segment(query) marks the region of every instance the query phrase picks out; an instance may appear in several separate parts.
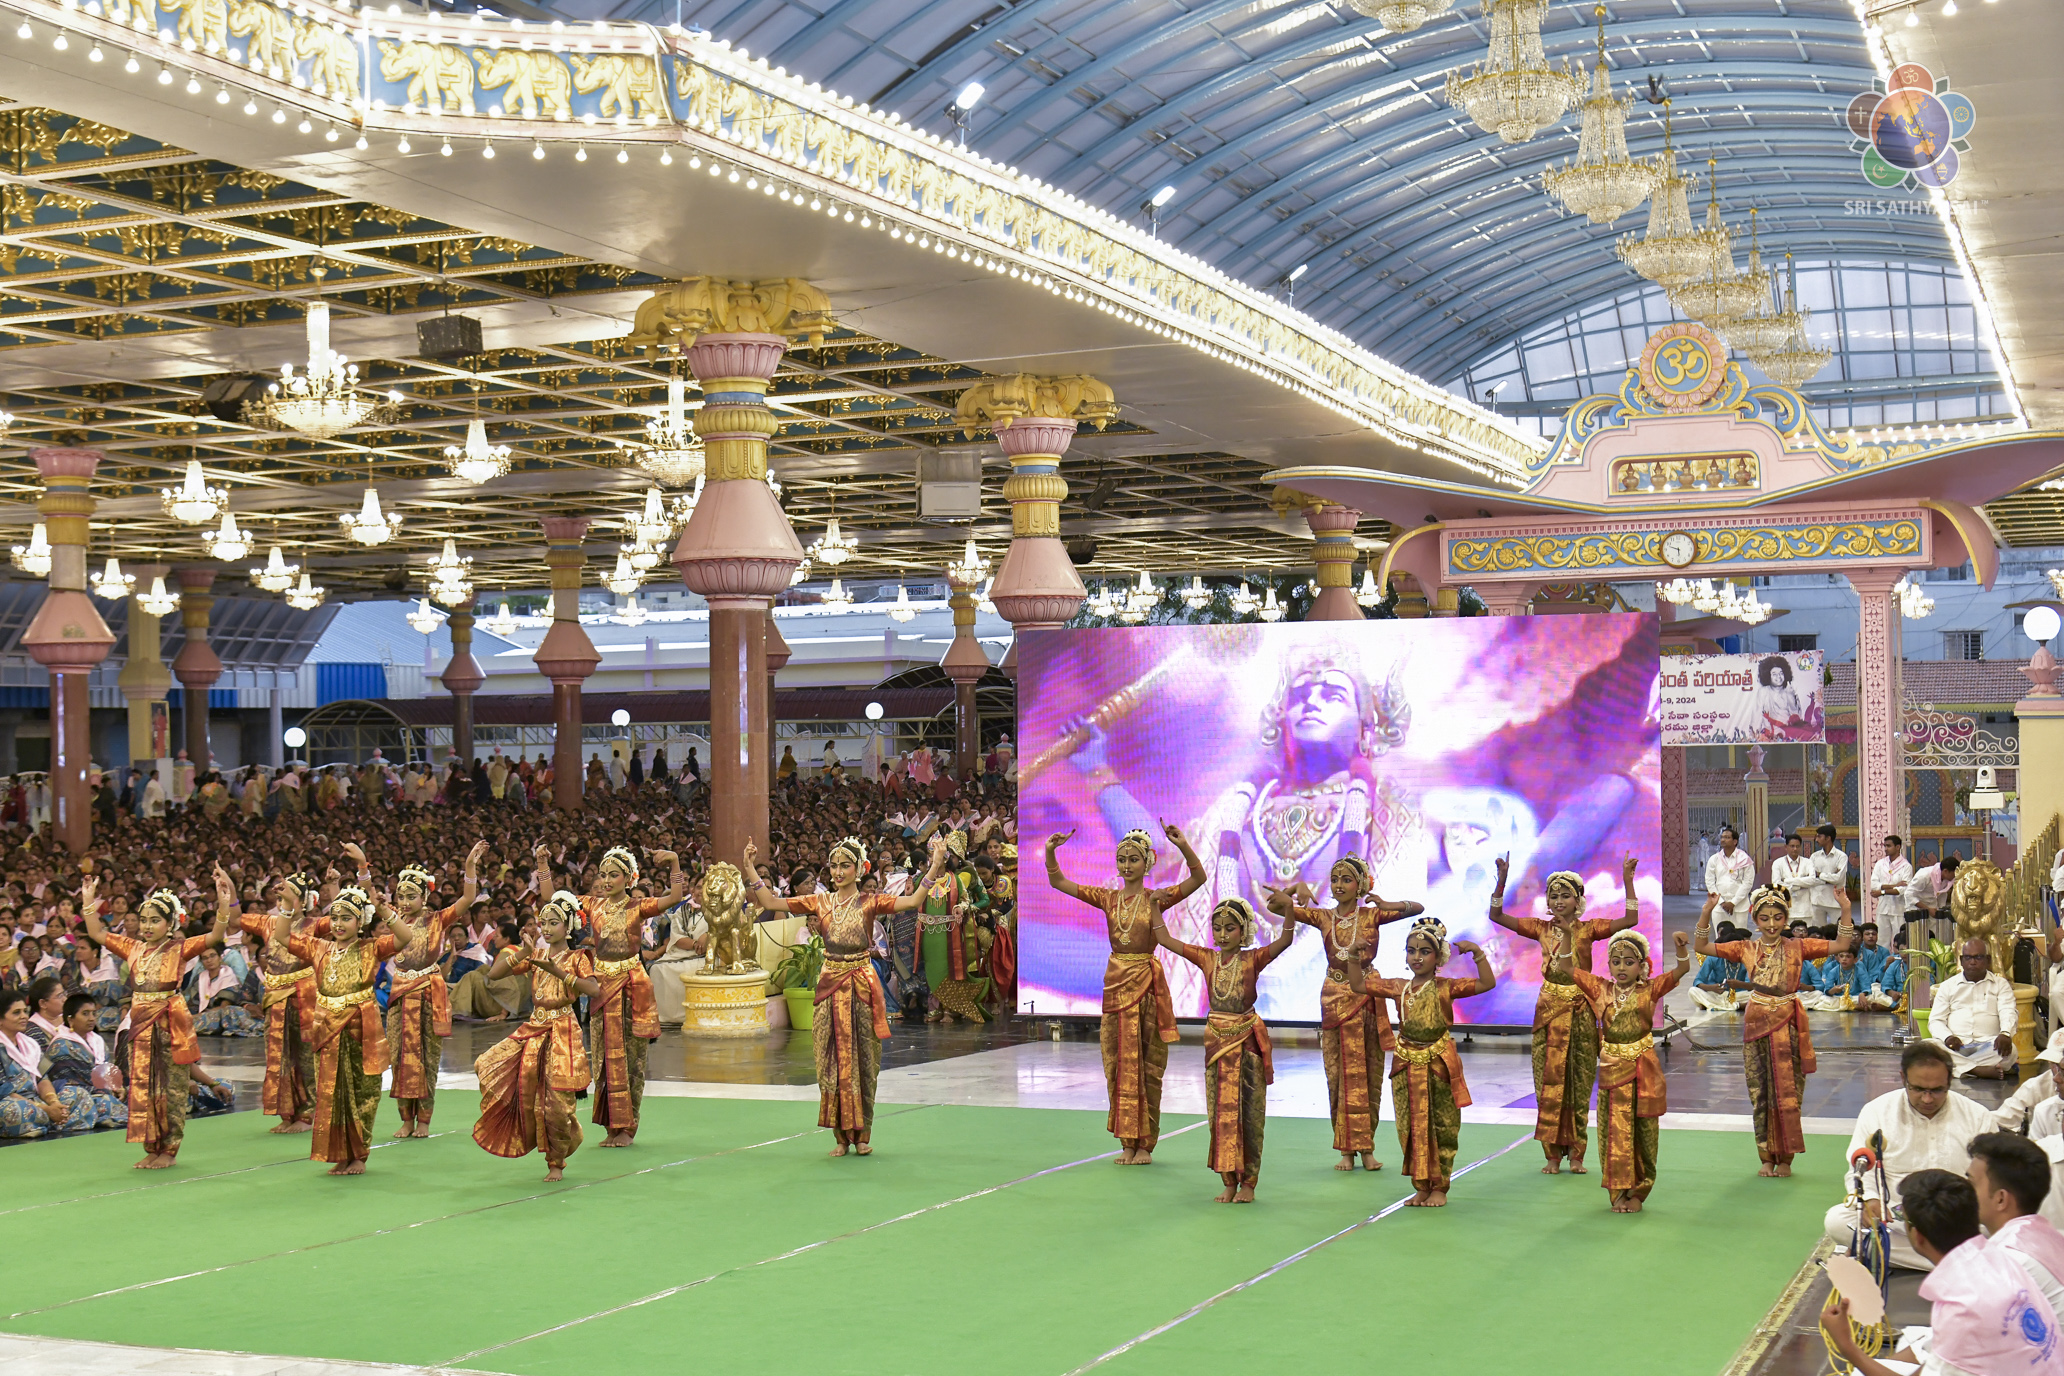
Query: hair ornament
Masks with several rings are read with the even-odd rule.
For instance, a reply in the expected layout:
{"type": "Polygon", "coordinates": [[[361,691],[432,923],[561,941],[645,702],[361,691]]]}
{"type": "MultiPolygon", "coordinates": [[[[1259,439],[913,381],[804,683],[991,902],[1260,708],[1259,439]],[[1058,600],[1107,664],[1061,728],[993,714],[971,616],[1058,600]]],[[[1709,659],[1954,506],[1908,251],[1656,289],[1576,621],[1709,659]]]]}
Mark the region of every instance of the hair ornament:
{"type": "Polygon", "coordinates": [[[1407,940],[1413,937],[1421,937],[1429,941],[1435,946],[1439,958],[1437,966],[1446,963],[1452,953],[1446,925],[1439,919],[1430,915],[1419,917],[1411,926],[1407,940]]]}
{"type": "Polygon", "coordinates": [[[625,873],[634,882],[640,877],[639,865],[634,853],[625,847],[617,846],[606,851],[601,862],[602,867],[607,868],[613,864],[625,873]]]}
{"type": "Polygon", "coordinates": [[[160,888],[150,893],[143,901],[139,909],[139,916],[152,915],[154,910],[169,923],[176,926],[186,918],[186,910],[179,896],[169,888],[160,888]]]}

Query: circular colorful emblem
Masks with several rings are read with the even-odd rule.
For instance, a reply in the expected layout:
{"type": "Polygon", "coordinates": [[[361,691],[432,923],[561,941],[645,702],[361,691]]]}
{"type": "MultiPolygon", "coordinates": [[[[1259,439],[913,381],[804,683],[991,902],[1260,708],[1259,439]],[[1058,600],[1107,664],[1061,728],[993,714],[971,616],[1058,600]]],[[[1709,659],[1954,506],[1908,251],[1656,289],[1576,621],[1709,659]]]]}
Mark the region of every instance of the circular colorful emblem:
{"type": "Polygon", "coordinates": [[[1642,390],[1668,411],[1694,410],[1709,401],[1724,385],[1727,369],[1727,346],[1708,329],[1695,323],[1683,322],[1664,327],[1649,338],[1636,368],[1642,390]]]}
{"type": "Polygon", "coordinates": [[[1976,120],[1975,106],[1967,97],[1949,90],[1920,64],[1908,63],[1896,68],[1885,91],[1860,94],[1845,111],[1844,121],[1856,140],[1853,149],[1861,154],[1863,174],[1871,184],[1882,189],[1947,186],[1957,177],[1961,152],[1976,120]]]}

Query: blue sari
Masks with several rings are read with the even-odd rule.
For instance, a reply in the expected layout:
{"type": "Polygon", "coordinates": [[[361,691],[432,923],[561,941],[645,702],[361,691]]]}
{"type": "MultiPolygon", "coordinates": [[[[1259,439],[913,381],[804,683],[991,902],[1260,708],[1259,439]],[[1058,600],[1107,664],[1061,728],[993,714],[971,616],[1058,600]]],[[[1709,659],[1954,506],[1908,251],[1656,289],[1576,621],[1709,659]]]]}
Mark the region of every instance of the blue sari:
{"type": "Polygon", "coordinates": [[[128,1116],[124,1098],[107,1090],[95,1089],[92,1083],[95,1060],[89,1048],[68,1038],[61,1037],[48,1049],[51,1062],[48,1077],[73,1116],[61,1130],[67,1133],[88,1131],[100,1127],[126,1126],[128,1116]],[[67,1090],[77,1090],[84,1103],[76,1103],[67,1098],[67,1090]]]}

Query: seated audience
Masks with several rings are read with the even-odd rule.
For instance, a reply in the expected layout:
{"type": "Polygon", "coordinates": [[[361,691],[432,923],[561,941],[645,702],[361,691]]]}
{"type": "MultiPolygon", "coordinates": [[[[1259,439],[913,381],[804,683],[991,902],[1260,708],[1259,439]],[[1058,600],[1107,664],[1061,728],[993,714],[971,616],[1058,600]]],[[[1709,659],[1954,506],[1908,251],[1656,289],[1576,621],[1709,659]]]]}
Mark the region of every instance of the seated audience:
{"type": "Polygon", "coordinates": [[[2010,1078],[2017,1070],[2012,1036],[2019,1022],[2011,982],[1991,970],[1991,952],[1986,942],[1974,939],[1964,942],[1958,949],[1960,972],[1935,987],[1929,1030],[1954,1054],[1957,1075],[1989,1079],[2010,1078]]]}
{"type": "Polygon", "coordinates": [[[1968,1177],[1977,1195],[1980,1220],[1993,1246],[2004,1250],[2025,1271],[2055,1312],[2064,1312],[2064,1235],[2038,1212],[2052,1187],[2052,1163],[2045,1151],[2027,1138],[1999,1132],[1980,1135],[1970,1143],[1971,1164],[1968,1177]]]}
{"type": "MultiPolygon", "coordinates": [[[[1926,1169],[1950,1170],[1960,1175],[1969,1168],[1968,1142],[1992,1128],[1991,1112],[1952,1088],[1952,1055],[1936,1042],[1924,1041],[1911,1043],[1900,1053],[1902,1087],[1870,1101],[1859,1115],[1848,1149],[1850,1155],[1872,1144],[1874,1134],[1883,1134],[1882,1162],[1889,1187],[1896,1194],[1906,1177],[1926,1169]]],[[[1847,1247],[1857,1227],[1873,1228],[1884,1218],[1885,1206],[1874,1170],[1864,1173],[1862,1206],[1842,1202],[1829,1209],[1824,1219],[1827,1238],[1847,1247]]],[[[1895,1227],[1891,1239],[1891,1264],[1904,1269],[1925,1270],[1933,1263],[1907,1244],[1895,1227]]]]}

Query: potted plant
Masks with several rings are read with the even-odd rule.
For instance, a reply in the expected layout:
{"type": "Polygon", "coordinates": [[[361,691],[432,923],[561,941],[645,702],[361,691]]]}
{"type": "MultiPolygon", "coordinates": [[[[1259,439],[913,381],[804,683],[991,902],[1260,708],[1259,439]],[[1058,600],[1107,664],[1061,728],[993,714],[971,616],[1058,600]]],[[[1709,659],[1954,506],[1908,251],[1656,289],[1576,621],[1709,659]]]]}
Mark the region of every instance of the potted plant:
{"type": "Polygon", "coordinates": [[[816,987],[825,958],[825,947],[821,938],[812,934],[803,943],[783,948],[788,952],[769,975],[766,992],[782,994],[786,1003],[791,1027],[797,1030],[811,1030],[816,987]]]}

